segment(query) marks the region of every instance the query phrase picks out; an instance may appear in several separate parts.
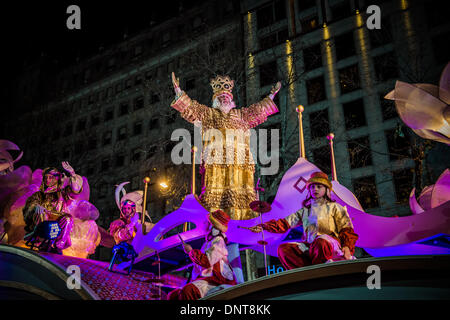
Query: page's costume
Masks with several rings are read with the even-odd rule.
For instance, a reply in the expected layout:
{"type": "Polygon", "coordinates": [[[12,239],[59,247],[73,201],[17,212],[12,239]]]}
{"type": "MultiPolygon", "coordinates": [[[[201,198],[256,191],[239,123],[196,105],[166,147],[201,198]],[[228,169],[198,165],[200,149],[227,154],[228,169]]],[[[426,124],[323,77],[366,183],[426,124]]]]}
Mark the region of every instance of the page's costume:
{"type": "MultiPolygon", "coordinates": [[[[284,218],[276,220],[274,219],[259,225],[265,230],[275,233],[283,233],[299,225],[303,226],[303,234],[300,242],[289,242],[281,244],[278,249],[278,256],[281,262],[286,269],[291,269],[309,265],[344,259],[342,249],[345,245],[349,248],[352,255],[354,254],[355,246],[358,236],[354,231],[353,225],[345,207],[344,207],[323,197],[316,200],[311,199],[310,205],[306,206],[284,218]]],[[[307,186],[313,183],[319,183],[325,185],[328,189],[328,196],[332,186],[326,174],[317,171],[308,181],[307,186]]]]}
{"type": "Polygon", "coordinates": [[[169,300],[197,300],[207,295],[210,290],[221,285],[236,285],[236,279],[232,268],[228,260],[227,239],[225,234],[230,217],[223,211],[217,210],[209,214],[209,220],[212,224],[212,228],[206,237],[206,240],[201,249],[193,249],[189,252],[189,256],[194,264],[192,277],[193,281],[180,289],[176,289],[169,294],[169,300]]]}

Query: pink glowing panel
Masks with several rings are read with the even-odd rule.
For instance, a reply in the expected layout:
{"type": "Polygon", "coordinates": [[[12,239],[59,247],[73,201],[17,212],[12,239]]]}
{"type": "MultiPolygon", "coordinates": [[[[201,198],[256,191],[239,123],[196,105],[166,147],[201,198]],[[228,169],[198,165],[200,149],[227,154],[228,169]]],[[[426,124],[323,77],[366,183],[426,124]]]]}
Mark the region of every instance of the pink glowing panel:
{"type": "Polygon", "coordinates": [[[409,203],[411,211],[415,214],[423,213],[424,211],[424,210],[417,201],[416,198],[415,193],[415,189],[414,187],[410,194],[409,199],[409,203]]]}
{"type": "MultiPolygon", "coordinates": [[[[197,200],[194,195],[190,194],[185,199],[179,209],[162,218],[159,222],[155,224],[148,234],[143,235],[142,230],[139,225],[138,231],[132,243],[135,250],[139,253],[148,251],[150,249],[160,251],[182,244],[177,235],[172,236],[158,241],[159,237],[177,226],[185,222],[192,222],[197,227],[192,230],[182,233],[183,240],[187,241],[204,236],[208,222],[208,212],[197,200]]],[[[136,261],[137,261],[142,257],[140,255],[136,261]]]]}
{"type": "Polygon", "coordinates": [[[446,169],[441,175],[436,182],[432,191],[431,202],[431,207],[433,208],[438,206],[448,201],[450,201],[450,170],[446,169]]]}

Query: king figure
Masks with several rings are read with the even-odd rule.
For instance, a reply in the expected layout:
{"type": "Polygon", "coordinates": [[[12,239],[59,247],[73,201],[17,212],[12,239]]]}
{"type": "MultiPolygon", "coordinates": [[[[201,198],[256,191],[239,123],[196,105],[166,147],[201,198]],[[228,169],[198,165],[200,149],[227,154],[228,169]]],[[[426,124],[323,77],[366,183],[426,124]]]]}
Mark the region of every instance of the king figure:
{"type": "Polygon", "coordinates": [[[268,96],[261,101],[248,107],[236,108],[232,92],[235,83],[227,76],[218,76],[210,81],[213,91],[212,108],[204,105],[190,98],[185,92],[180,89],[179,81],[172,72],[172,79],[176,96],[171,106],[179,112],[183,118],[196,126],[200,127],[202,131],[203,149],[204,180],[203,185],[204,192],[201,197],[202,204],[208,211],[223,210],[234,220],[242,220],[255,218],[257,214],[250,209],[249,204],[257,198],[254,188],[254,180],[255,166],[250,148],[250,139],[251,129],[266,121],[268,116],[277,113],[278,109],[273,100],[281,86],[280,81],[275,85],[268,96]]]}

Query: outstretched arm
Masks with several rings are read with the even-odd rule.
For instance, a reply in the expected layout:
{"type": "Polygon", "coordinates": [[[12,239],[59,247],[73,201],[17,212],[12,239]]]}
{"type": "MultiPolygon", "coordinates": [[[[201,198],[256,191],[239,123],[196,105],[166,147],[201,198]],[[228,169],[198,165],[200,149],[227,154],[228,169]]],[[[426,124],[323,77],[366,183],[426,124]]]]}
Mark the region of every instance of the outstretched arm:
{"type": "Polygon", "coordinates": [[[81,176],[75,173],[74,169],[72,167],[68,162],[64,161],[63,163],[62,161],[62,166],[67,173],[68,171],[70,183],[69,181],[69,183],[72,190],[75,194],[79,194],[82,190],[83,180],[81,176]]]}
{"type": "Polygon", "coordinates": [[[208,116],[210,112],[209,108],[206,106],[201,104],[194,100],[191,100],[189,96],[179,87],[179,79],[175,77],[175,75],[172,71],[172,81],[174,89],[176,95],[174,101],[172,101],[171,106],[175,109],[180,112],[181,116],[186,120],[193,123],[203,122],[208,116]]]}
{"type": "Polygon", "coordinates": [[[266,121],[267,117],[278,112],[279,111],[273,100],[275,96],[281,88],[281,83],[277,81],[277,83],[271,90],[270,94],[265,99],[246,108],[241,109],[242,111],[242,118],[248,123],[249,123],[251,128],[255,127],[260,124],[266,121]]]}

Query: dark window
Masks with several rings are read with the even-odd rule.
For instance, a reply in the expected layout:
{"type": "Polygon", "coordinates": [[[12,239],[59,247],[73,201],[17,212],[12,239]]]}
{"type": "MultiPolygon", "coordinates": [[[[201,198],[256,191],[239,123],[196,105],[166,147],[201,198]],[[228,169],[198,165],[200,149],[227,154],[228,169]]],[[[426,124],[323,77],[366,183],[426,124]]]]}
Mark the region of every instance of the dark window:
{"type": "Polygon", "coordinates": [[[77,125],[77,129],[75,130],[80,131],[81,131],[85,129],[86,127],[86,119],[80,119],[79,121],[78,119],[77,125]]]}
{"type": "Polygon", "coordinates": [[[319,138],[327,136],[330,132],[329,121],[328,113],[328,109],[324,109],[319,111],[313,112],[309,114],[310,124],[311,134],[312,138],[319,138]]]}
{"type": "Polygon", "coordinates": [[[140,135],[142,132],[142,121],[137,121],[139,122],[135,122],[133,128],[133,135],[140,135]]]}
{"type": "Polygon", "coordinates": [[[331,7],[332,19],[332,21],[337,21],[348,17],[352,15],[351,7],[350,2],[349,0],[344,0],[338,4],[331,7]]]}
{"type": "Polygon", "coordinates": [[[260,50],[264,50],[272,47],[287,40],[289,38],[288,29],[284,29],[277,32],[275,32],[271,34],[260,39],[260,50]]]}
{"type": "Polygon", "coordinates": [[[116,167],[120,167],[124,165],[125,163],[125,155],[121,154],[119,155],[117,155],[115,161],[115,165],[116,167]]]}
{"type": "Polygon", "coordinates": [[[260,29],[268,26],[278,21],[282,20],[286,18],[286,14],[285,5],[283,0],[279,0],[265,7],[260,9],[256,11],[257,17],[257,28],[260,29]]]}
{"type": "Polygon", "coordinates": [[[387,18],[381,20],[381,29],[367,29],[371,46],[372,49],[385,45],[392,42],[392,39],[391,28],[389,20],[387,18]]]}
{"type": "Polygon", "coordinates": [[[336,56],[338,61],[354,55],[356,54],[355,44],[354,43],[353,32],[349,32],[342,35],[336,36],[334,39],[335,46],[336,52],[336,56]]]}
{"type": "Polygon", "coordinates": [[[149,123],[149,128],[150,130],[159,128],[159,119],[157,118],[152,118],[149,123]]]}
{"type": "Polygon", "coordinates": [[[319,16],[315,15],[314,16],[302,19],[300,22],[301,24],[302,33],[307,33],[317,29],[318,27],[319,29],[319,22],[318,17],[319,16]]]}
{"type": "Polygon", "coordinates": [[[100,117],[98,113],[91,115],[91,127],[93,127],[99,125],[100,121],[100,117]]]}
{"type": "Polygon", "coordinates": [[[225,51],[225,40],[223,39],[219,39],[221,40],[217,40],[211,43],[209,47],[209,54],[212,55],[223,52],[224,49],[225,51]]]}
{"type": "Polygon", "coordinates": [[[132,84],[132,79],[127,79],[125,83],[125,87],[126,89],[131,88],[132,84]]]}
{"type": "Polygon", "coordinates": [[[339,70],[339,77],[341,92],[343,94],[359,89],[361,87],[360,82],[358,67],[356,64],[339,70]]]}
{"type": "Polygon", "coordinates": [[[382,93],[379,97],[380,99],[380,103],[383,119],[384,121],[397,117],[397,113],[395,105],[395,101],[387,99],[384,98],[385,94],[386,93],[382,93]]]}
{"type": "Polygon", "coordinates": [[[110,159],[106,158],[102,160],[101,165],[101,171],[103,172],[109,170],[110,165],[109,160],[110,159]]]}
{"type": "Polygon", "coordinates": [[[152,94],[150,97],[150,104],[154,104],[159,102],[160,100],[159,95],[157,94],[152,94]]]}
{"type": "Polygon", "coordinates": [[[408,158],[410,154],[410,144],[407,138],[400,129],[401,128],[386,130],[385,133],[389,155],[390,160],[393,161],[401,159],[408,158]]]}
{"type": "Polygon", "coordinates": [[[344,116],[346,129],[349,130],[367,125],[366,121],[364,109],[364,104],[363,99],[359,99],[350,102],[344,103],[343,106],[344,116]]]}
{"type": "Polygon", "coordinates": [[[74,151],[77,156],[78,156],[83,153],[84,149],[83,147],[83,143],[80,141],[76,143],[75,142],[75,146],[74,151]]]}
{"type": "Polygon", "coordinates": [[[313,154],[314,164],[322,171],[327,174],[331,173],[331,158],[330,147],[327,145],[324,146],[319,148],[313,149],[313,154]]]}
{"type": "Polygon", "coordinates": [[[128,114],[128,103],[123,103],[120,105],[119,112],[119,116],[122,116],[128,114]]]}
{"type": "Polygon", "coordinates": [[[176,144],[178,142],[172,141],[168,142],[164,147],[164,152],[166,153],[170,153],[176,144]]]}
{"type": "Polygon", "coordinates": [[[398,203],[407,203],[409,200],[409,196],[413,185],[414,173],[413,175],[414,169],[403,169],[392,172],[394,185],[396,194],[396,199],[398,203]]]}
{"type": "Polygon", "coordinates": [[[350,160],[350,165],[352,169],[363,167],[367,166],[372,165],[372,160],[370,147],[369,136],[362,137],[348,141],[348,149],[350,160]]]}
{"type": "Polygon", "coordinates": [[[91,137],[90,139],[89,137],[88,144],[88,150],[92,150],[96,149],[97,145],[97,139],[95,137],[91,137]]]}
{"type": "Polygon", "coordinates": [[[316,0],[298,0],[297,3],[299,11],[300,12],[301,12],[312,7],[315,7],[316,5],[316,0]]]}
{"type": "Polygon", "coordinates": [[[117,83],[115,87],[115,92],[118,93],[122,91],[123,87],[121,82],[119,83],[117,83]]]}
{"type": "Polygon", "coordinates": [[[310,71],[317,68],[322,67],[322,60],[321,47],[320,42],[319,44],[303,49],[304,70],[306,71],[310,71]]]}
{"type": "Polygon", "coordinates": [[[376,184],[375,176],[370,176],[366,177],[358,178],[353,180],[354,193],[356,197],[359,201],[363,208],[364,209],[368,209],[375,208],[379,207],[379,199],[376,184]]]}
{"type": "Polygon", "coordinates": [[[374,57],[374,63],[376,76],[378,81],[382,82],[387,80],[392,79],[398,78],[399,74],[398,72],[398,68],[396,59],[395,55],[392,51],[382,55],[374,57]]]}
{"type": "Polygon", "coordinates": [[[195,78],[189,78],[191,79],[186,79],[185,84],[185,90],[187,91],[195,89],[195,78]]]}
{"type": "MultiPolygon", "coordinates": [[[[431,27],[435,27],[444,24],[448,23],[448,15],[446,11],[442,9],[446,7],[445,5],[448,4],[448,1],[428,1],[424,3],[425,8],[424,9],[427,19],[428,25],[431,27]]],[[[448,37],[446,41],[448,42],[448,37]]]]}
{"type": "Polygon", "coordinates": [[[139,97],[134,100],[134,110],[138,110],[143,108],[144,106],[144,99],[143,97],[139,97]]]}
{"type": "Polygon", "coordinates": [[[136,162],[140,161],[141,157],[141,153],[140,148],[137,148],[132,151],[132,156],[131,160],[132,162],[136,162]]]}
{"type": "Polygon", "coordinates": [[[110,144],[111,144],[112,138],[112,136],[111,131],[110,131],[103,133],[103,138],[102,142],[103,146],[110,144]]]}
{"type": "Polygon", "coordinates": [[[118,138],[117,136],[118,141],[123,140],[126,138],[127,134],[127,129],[126,127],[122,127],[118,129],[118,138]]]}
{"type": "Polygon", "coordinates": [[[59,129],[55,129],[53,132],[52,139],[55,140],[59,139],[60,137],[60,131],[59,129]]]}
{"type": "Polygon", "coordinates": [[[64,127],[63,136],[64,137],[66,137],[72,134],[73,129],[73,125],[70,123],[69,123],[64,127]]]}
{"type": "Polygon", "coordinates": [[[310,105],[320,101],[322,101],[326,99],[326,93],[325,88],[324,77],[323,76],[320,76],[315,78],[306,81],[306,85],[308,100],[308,104],[310,105]]]}
{"type": "Polygon", "coordinates": [[[110,108],[106,110],[105,113],[105,121],[107,121],[112,120],[114,116],[114,112],[112,108],[110,108]]]}
{"type": "Polygon", "coordinates": [[[278,70],[276,60],[263,64],[259,66],[260,82],[260,87],[263,87],[267,85],[272,85],[276,83],[278,79],[278,70]]]}
{"type": "Polygon", "coordinates": [[[89,176],[93,175],[95,172],[95,167],[94,169],[93,165],[90,164],[87,169],[86,171],[86,175],[89,176]]]}
{"type": "Polygon", "coordinates": [[[432,38],[432,46],[434,54],[435,59],[437,63],[441,64],[447,63],[449,60],[450,44],[449,38],[450,40],[450,33],[448,32],[436,36],[432,38]]]}
{"type": "Polygon", "coordinates": [[[141,84],[143,79],[142,76],[143,75],[137,75],[135,78],[134,85],[139,85],[141,84]]]}

